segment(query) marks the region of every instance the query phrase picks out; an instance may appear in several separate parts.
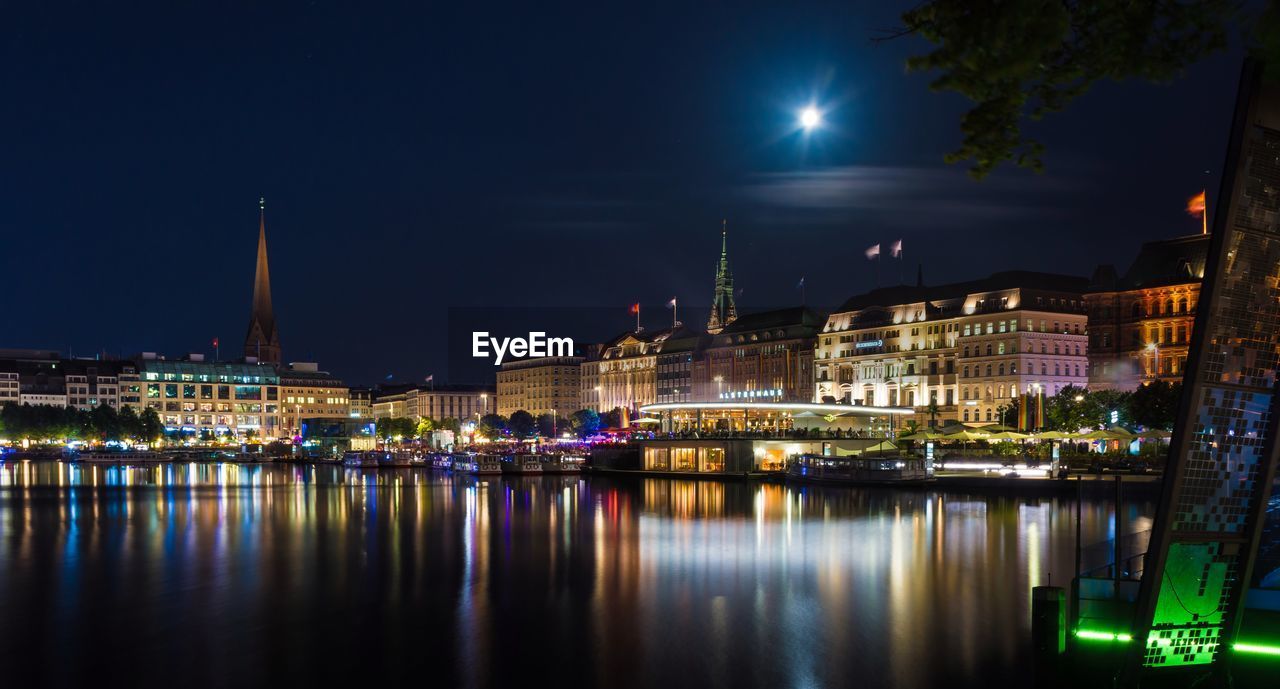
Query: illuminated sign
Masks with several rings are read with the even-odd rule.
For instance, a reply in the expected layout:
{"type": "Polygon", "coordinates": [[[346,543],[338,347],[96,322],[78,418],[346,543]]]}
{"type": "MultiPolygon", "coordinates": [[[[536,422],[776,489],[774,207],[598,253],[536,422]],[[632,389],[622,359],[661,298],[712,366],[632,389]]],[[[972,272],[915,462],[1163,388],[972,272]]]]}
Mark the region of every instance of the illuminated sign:
{"type": "Polygon", "coordinates": [[[883,339],[878,339],[876,340],[860,342],[856,343],[856,348],[859,349],[879,347],[883,346],[883,339]]]}

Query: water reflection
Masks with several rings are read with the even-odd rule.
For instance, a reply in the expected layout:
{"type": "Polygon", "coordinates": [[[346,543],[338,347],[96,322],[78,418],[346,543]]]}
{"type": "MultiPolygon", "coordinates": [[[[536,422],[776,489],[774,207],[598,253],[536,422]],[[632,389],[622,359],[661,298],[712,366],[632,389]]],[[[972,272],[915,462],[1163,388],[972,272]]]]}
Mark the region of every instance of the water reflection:
{"type": "MultiPolygon", "coordinates": [[[[555,676],[564,684],[624,686],[805,686],[855,683],[861,686],[982,686],[1026,676],[1030,586],[1068,580],[1074,557],[1074,501],[1050,498],[1012,498],[918,491],[828,489],[701,481],[614,481],[563,476],[512,480],[449,476],[418,469],[358,470],[334,466],[276,466],[199,463],[130,467],[24,462],[0,467],[0,661],[48,668],[54,684],[78,685],[115,676],[134,686],[213,684],[423,682],[442,685],[487,686],[555,676]]],[[[1111,537],[1111,506],[1101,494],[1083,503],[1085,542],[1111,537]]],[[[1125,504],[1126,530],[1149,529],[1150,501],[1125,504]]]]}

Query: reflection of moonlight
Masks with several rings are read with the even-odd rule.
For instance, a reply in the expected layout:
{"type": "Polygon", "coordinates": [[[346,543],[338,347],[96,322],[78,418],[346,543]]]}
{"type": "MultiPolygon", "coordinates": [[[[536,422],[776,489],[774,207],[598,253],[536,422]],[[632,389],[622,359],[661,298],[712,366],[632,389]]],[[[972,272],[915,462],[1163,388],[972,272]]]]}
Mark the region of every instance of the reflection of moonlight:
{"type": "Polygon", "coordinates": [[[821,114],[814,106],[810,106],[803,109],[800,114],[800,123],[803,128],[807,130],[813,129],[821,124],[821,114]]]}

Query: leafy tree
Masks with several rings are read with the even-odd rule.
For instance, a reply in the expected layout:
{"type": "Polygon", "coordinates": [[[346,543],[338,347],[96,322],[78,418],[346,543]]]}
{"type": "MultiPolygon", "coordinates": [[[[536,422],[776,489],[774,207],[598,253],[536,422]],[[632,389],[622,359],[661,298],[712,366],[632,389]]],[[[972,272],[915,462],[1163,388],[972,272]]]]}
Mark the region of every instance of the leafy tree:
{"type": "Polygon", "coordinates": [[[621,426],[622,415],[622,411],[620,407],[615,408],[600,415],[600,420],[603,428],[617,428],[621,426]]]}
{"type": "Polygon", "coordinates": [[[525,439],[533,436],[536,430],[537,425],[533,416],[528,412],[524,410],[518,410],[512,414],[507,424],[510,431],[517,439],[525,439]]]}
{"type": "Polygon", "coordinates": [[[481,418],[477,429],[480,435],[487,438],[497,438],[505,434],[508,429],[508,420],[500,415],[493,413],[485,415],[481,418]]]}
{"type": "Polygon", "coordinates": [[[538,432],[542,437],[551,438],[556,437],[558,433],[562,433],[570,429],[568,420],[562,418],[558,418],[550,413],[545,413],[537,416],[537,426],[538,432]]]}
{"type": "Polygon", "coordinates": [[[92,429],[92,436],[97,439],[102,440],[119,441],[122,437],[121,425],[116,409],[106,404],[101,404],[89,412],[89,424],[92,429]]]}
{"type": "Polygon", "coordinates": [[[455,433],[459,433],[461,429],[461,422],[456,418],[447,418],[434,421],[438,430],[447,431],[451,431],[455,433]]]}
{"type": "Polygon", "coordinates": [[[1124,406],[1124,413],[1128,420],[1135,424],[1151,428],[1170,430],[1174,422],[1181,393],[1181,383],[1172,384],[1161,381],[1154,381],[1149,384],[1141,386],[1127,396],[1124,406]]]}
{"type": "Polygon", "coordinates": [[[930,399],[930,400],[926,408],[926,412],[929,417],[929,426],[931,429],[937,427],[937,417],[939,413],[939,407],[935,399],[930,399]]]}
{"type": "MultiPolygon", "coordinates": [[[[970,174],[979,179],[1006,161],[1042,171],[1043,144],[1023,134],[1021,126],[1026,118],[1036,119],[1060,110],[1098,81],[1136,78],[1163,83],[1179,75],[1185,67],[1226,46],[1228,23],[1275,29],[1274,6],[1269,7],[1261,22],[1240,15],[1239,4],[1233,0],[1128,2],[1107,0],[929,0],[902,14],[904,27],[889,37],[916,34],[933,43],[933,51],[907,59],[907,70],[938,72],[930,85],[933,90],[957,92],[976,104],[961,118],[962,145],[946,157],[947,162],[971,161],[970,174]]],[[[1258,42],[1266,51],[1275,44],[1270,33],[1258,32],[1258,42]]]]}
{"type": "Polygon", "coordinates": [[[164,427],[157,411],[152,408],[146,408],[140,418],[141,439],[146,442],[154,442],[161,438],[164,431],[164,427]]]}
{"type": "Polygon", "coordinates": [[[429,436],[431,432],[437,428],[436,422],[429,418],[424,417],[416,423],[415,434],[419,438],[429,436]]]}
{"type": "Polygon", "coordinates": [[[139,439],[143,437],[142,421],[133,408],[128,405],[124,405],[121,409],[118,415],[121,433],[124,438],[139,439]]]}
{"type": "Polygon", "coordinates": [[[1091,418],[1091,407],[1087,404],[1088,392],[1082,387],[1068,386],[1063,388],[1056,394],[1046,400],[1045,418],[1047,429],[1068,432],[1074,432],[1093,425],[1097,422],[1091,418]]]}
{"type": "Polygon", "coordinates": [[[574,433],[580,438],[586,438],[598,432],[601,427],[601,421],[600,417],[594,410],[588,409],[581,409],[572,413],[570,420],[570,425],[574,433]]]}
{"type": "Polygon", "coordinates": [[[394,420],[393,427],[395,431],[395,435],[405,439],[412,439],[417,437],[418,429],[418,424],[413,418],[403,417],[394,420]]]}

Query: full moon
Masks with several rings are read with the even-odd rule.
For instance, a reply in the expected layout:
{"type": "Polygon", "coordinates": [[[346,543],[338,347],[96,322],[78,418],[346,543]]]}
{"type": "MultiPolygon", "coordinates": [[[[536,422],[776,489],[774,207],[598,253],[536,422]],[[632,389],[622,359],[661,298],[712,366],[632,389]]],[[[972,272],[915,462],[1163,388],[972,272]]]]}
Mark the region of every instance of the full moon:
{"type": "Polygon", "coordinates": [[[821,114],[814,106],[810,106],[803,109],[800,114],[800,123],[803,128],[807,130],[817,127],[821,122],[821,114]]]}

